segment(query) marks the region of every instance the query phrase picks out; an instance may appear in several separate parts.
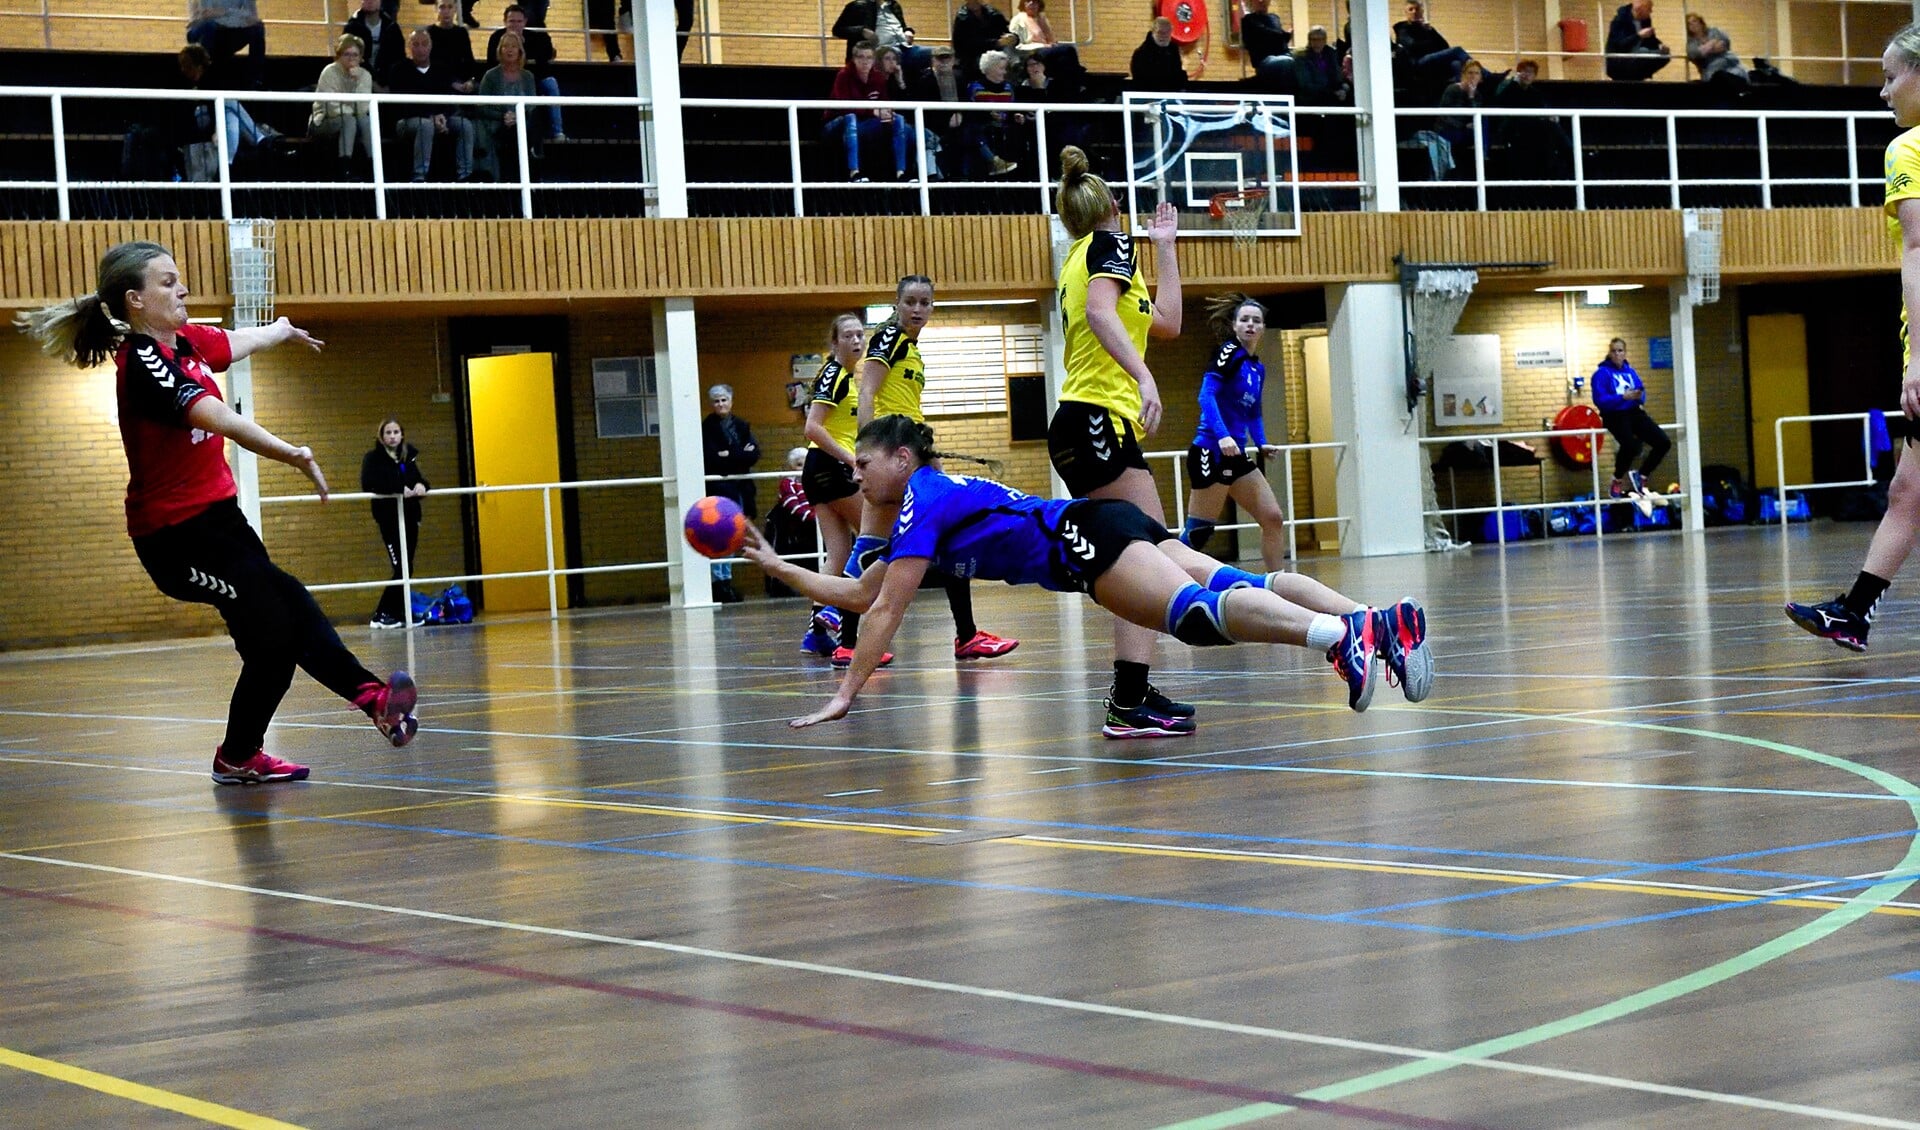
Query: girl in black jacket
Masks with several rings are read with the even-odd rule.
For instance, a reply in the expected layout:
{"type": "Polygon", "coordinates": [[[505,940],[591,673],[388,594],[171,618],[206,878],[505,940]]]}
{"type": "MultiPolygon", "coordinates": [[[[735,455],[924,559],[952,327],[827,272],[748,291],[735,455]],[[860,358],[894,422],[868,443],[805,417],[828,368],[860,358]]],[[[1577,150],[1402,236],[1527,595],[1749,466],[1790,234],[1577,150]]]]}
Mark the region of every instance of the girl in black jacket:
{"type": "MultiPolygon", "coordinates": [[[[400,496],[405,500],[398,504],[390,497],[372,499],[371,511],[388,553],[395,582],[402,577],[400,511],[404,510],[406,555],[410,566],[418,561],[418,531],[421,519],[420,499],[428,492],[428,483],[418,468],[419,451],[405,441],[403,428],[397,418],[389,417],[381,422],[378,444],[363,457],[360,483],[361,491],[384,496],[400,496]]],[[[399,583],[385,589],[368,626],[377,630],[406,627],[411,618],[399,583]]]]}

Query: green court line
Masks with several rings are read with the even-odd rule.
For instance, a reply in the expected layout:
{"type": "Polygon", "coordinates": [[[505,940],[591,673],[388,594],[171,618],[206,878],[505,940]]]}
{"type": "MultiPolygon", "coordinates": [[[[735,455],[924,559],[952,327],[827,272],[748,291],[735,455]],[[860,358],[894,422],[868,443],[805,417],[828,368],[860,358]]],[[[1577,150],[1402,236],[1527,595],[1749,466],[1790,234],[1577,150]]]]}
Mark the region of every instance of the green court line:
{"type": "MultiPolygon", "coordinates": [[[[1911,878],[1875,884],[1820,917],[1766,943],[1705,968],[1594,1008],[1503,1036],[1482,1041],[1451,1051],[1452,1056],[1486,1059],[1581,1031],[1670,1002],[1753,970],[1821,940],[1900,897],[1917,880],[1911,878]]],[[[1920,787],[1888,772],[1839,757],[1765,739],[1684,727],[1610,719],[1568,717],[1560,720],[1612,727],[1638,729],[1753,746],[1819,763],[1866,779],[1907,803],[1920,827],[1920,787]]],[[[1447,1060],[1417,1060],[1303,1092],[1302,1097],[1324,1101],[1337,1101],[1464,1066],[1447,1060]]],[[[1162,1126],[1158,1130],[1221,1130],[1288,1112],[1296,1107],[1260,1103],[1162,1126]]],[[[1911,875],[1920,867],[1920,837],[1913,838],[1905,855],[1888,873],[1911,875]]]]}

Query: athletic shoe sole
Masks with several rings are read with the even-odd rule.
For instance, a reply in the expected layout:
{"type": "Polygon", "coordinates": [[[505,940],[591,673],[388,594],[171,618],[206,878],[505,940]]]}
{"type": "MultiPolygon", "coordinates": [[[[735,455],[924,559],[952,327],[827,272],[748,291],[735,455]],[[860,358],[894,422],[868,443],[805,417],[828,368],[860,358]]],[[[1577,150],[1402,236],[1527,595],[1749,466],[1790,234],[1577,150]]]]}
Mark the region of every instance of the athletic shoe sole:
{"type": "Polygon", "coordinates": [[[1856,652],[1864,652],[1869,649],[1865,640],[1847,634],[1837,633],[1825,627],[1813,619],[1799,614],[1794,605],[1788,604],[1784,611],[1791,621],[1809,633],[1818,637],[1831,640],[1839,647],[1856,652]]]}
{"type": "MultiPolygon", "coordinates": [[[[1434,673],[1433,657],[1426,645],[1424,609],[1415,599],[1407,597],[1396,605],[1396,611],[1411,607],[1413,616],[1418,617],[1421,638],[1418,644],[1404,653],[1402,671],[1396,673],[1401,683],[1401,689],[1407,701],[1417,703],[1427,698],[1431,690],[1434,673]]],[[[1389,646],[1397,641],[1388,641],[1389,646]]]]}
{"type": "Polygon", "coordinates": [[[1180,724],[1176,722],[1165,726],[1137,726],[1110,722],[1102,727],[1102,736],[1108,739],[1122,740],[1193,736],[1197,728],[1188,722],[1184,728],[1177,728],[1180,724]]]}
{"type": "Polygon", "coordinates": [[[222,773],[217,767],[211,774],[211,778],[215,783],[223,785],[253,785],[276,782],[305,780],[309,777],[310,767],[289,764],[288,770],[284,772],[264,774],[233,772],[222,773]]]}

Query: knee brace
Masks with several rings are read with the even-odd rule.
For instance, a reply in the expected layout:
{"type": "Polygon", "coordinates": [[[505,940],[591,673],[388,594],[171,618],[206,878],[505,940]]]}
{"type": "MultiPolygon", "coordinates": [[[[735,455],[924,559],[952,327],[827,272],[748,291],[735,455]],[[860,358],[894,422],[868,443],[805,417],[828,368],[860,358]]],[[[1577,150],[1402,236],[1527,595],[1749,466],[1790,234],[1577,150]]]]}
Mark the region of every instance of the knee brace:
{"type": "Polygon", "coordinates": [[[1223,594],[1206,590],[1196,583],[1189,583],[1175,594],[1168,606],[1165,631],[1182,642],[1194,646],[1219,646],[1234,643],[1225,628],[1224,610],[1221,605],[1223,594]]]}
{"type": "Polygon", "coordinates": [[[860,535],[854,542],[843,570],[843,576],[858,580],[866,569],[882,557],[889,544],[888,539],[869,535],[860,535]]]}
{"type": "Polygon", "coordinates": [[[1205,586],[1210,593],[1222,593],[1240,588],[1265,588],[1265,577],[1232,566],[1222,565],[1211,574],[1205,586]]]}
{"type": "Polygon", "coordinates": [[[1215,522],[1189,516],[1185,520],[1179,540],[1196,550],[1202,550],[1214,532],[1215,522]]]}

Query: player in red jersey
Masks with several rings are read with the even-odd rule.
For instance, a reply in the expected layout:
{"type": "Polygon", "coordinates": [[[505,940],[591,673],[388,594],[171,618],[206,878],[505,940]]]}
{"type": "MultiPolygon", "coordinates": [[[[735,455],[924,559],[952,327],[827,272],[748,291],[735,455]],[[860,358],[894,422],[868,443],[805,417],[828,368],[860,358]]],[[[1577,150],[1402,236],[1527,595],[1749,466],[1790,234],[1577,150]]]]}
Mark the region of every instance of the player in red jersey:
{"type": "Polygon", "coordinates": [[[393,746],[405,745],[417,731],[415,683],[404,671],[383,682],[361,665],[343,643],[302,583],[275,566],[237,505],[237,487],[225,458],[223,439],[303,471],[324,500],[328,484],[310,448],[291,445],[226,405],[212,374],[251,354],[293,340],[317,350],[324,344],[282,318],[267,326],[230,331],[189,324],[185,299],[189,291],[169,250],[152,242],[128,242],[111,247],[98,265],[97,292],[20,316],[16,323],[49,354],[84,369],[114,360],[120,426],[130,471],[125,513],[136,554],[160,591],[177,600],[211,605],[219,611],[244,662],[230,702],[226,736],[214,755],[212,778],[220,784],[243,784],[305,779],[309,769],[264,752],[264,734],[297,666],[367,714],[393,746]]]}

